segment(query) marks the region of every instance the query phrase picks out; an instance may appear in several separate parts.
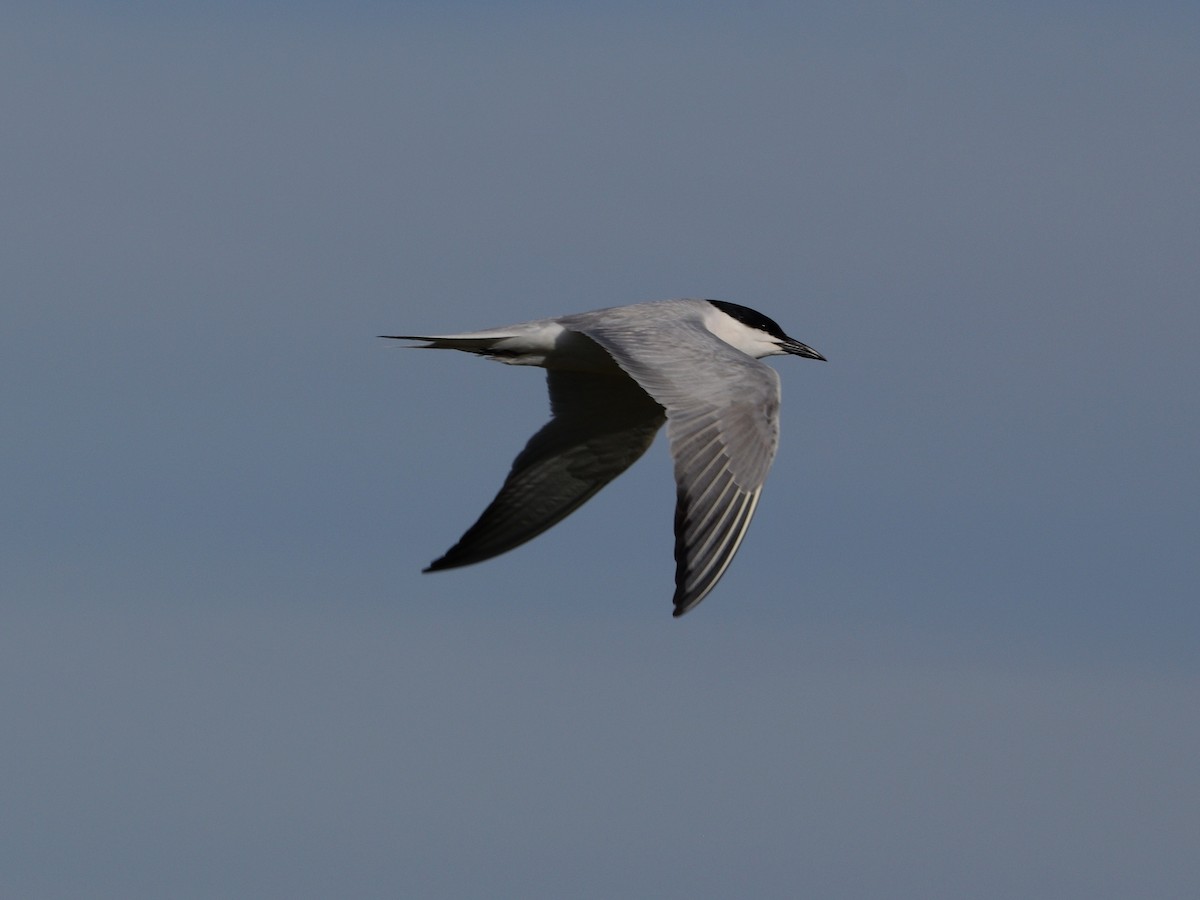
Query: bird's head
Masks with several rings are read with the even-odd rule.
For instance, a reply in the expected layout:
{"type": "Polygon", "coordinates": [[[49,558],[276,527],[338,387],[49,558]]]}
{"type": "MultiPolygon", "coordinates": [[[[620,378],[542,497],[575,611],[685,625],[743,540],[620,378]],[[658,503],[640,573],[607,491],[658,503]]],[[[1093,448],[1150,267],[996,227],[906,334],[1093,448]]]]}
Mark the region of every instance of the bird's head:
{"type": "Polygon", "coordinates": [[[790,354],[825,362],[825,357],[807,345],[787,335],[774,320],[750,308],[725,301],[707,300],[713,309],[713,314],[706,318],[705,324],[712,333],[737,349],[755,358],[776,355],[790,354]]]}

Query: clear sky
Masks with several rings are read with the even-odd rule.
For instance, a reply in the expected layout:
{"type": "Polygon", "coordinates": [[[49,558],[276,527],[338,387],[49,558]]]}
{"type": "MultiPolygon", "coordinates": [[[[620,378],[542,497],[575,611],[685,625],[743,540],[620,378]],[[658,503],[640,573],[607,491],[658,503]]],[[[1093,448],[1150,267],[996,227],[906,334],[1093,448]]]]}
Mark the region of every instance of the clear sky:
{"type": "Polygon", "coordinates": [[[0,896],[25,898],[450,897],[1193,898],[1200,895],[1200,366],[1200,10],[1190,3],[16,4],[0,12],[0,461],[4,475],[0,544],[0,896]],[[402,351],[374,335],[462,330],[676,295],[723,298],[762,310],[830,361],[776,360],[784,391],[781,449],[747,542],[717,590],[683,620],[671,620],[673,487],[664,442],[552,533],[502,558],[460,571],[420,574],[474,520],[547,410],[542,375],[457,354],[402,351]]]}

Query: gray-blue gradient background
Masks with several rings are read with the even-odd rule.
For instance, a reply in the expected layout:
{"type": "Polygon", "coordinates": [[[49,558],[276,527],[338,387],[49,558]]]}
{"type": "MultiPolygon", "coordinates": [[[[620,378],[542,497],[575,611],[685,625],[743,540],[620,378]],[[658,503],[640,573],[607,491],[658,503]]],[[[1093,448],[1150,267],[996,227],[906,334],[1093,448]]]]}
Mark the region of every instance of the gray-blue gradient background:
{"type": "Polygon", "coordinates": [[[448,897],[1194,898],[1200,894],[1200,375],[1200,12],[1194,3],[17,4],[0,14],[0,462],[4,473],[0,544],[0,895],[13,898],[448,897]],[[713,296],[758,308],[830,358],[825,365],[785,357],[782,447],[747,542],[717,591],[683,620],[670,619],[673,484],[664,444],[552,533],[498,560],[452,573],[420,574],[474,520],[547,410],[541,374],[455,354],[398,351],[375,334],[461,330],[671,296],[713,296]]]}

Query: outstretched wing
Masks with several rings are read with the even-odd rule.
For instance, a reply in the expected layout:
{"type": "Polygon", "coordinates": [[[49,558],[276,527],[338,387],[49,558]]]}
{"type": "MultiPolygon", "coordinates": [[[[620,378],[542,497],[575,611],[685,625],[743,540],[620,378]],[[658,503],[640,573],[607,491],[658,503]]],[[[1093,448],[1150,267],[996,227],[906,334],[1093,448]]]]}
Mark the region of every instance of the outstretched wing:
{"type": "Polygon", "coordinates": [[[698,313],[694,320],[671,315],[669,340],[664,340],[663,330],[647,328],[644,319],[627,321],[609,311],[607,316],[593,318],[588,314],[571,317],[568,324],[602,345],[643,389],[665,408],[677,489],[675,524],[676,589],[673,600],[675,617],[683,614],[703,600],[724,574],[747,531],[778,444],[779,378],[773,369],[721,341],[704,327],[698,313]]]}
{"type": "Polygon", "coordinates": [[[551,370],[546,374],[553,418],[537,432],[515,459],[510,472],[495,499],[455,545],[424,571],[434,571],[472,564],[497,556],[534,538],[565,518],[636,461],[648,448],[665,419],[664,410],[634,380],[619,372],[597,374],[551,370]]]}

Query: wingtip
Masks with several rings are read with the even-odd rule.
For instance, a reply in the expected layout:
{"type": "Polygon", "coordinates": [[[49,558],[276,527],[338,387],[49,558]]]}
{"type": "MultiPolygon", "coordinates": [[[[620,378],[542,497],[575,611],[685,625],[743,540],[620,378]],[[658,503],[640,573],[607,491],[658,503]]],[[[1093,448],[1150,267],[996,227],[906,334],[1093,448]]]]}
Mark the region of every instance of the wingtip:
{"type": "Polygon", "coordinates": [[[699,598],[683,596],[684,597],[677,597],[673,599],[674,608],[672,614],[673,619],[681,617],[698,605],[703,596],[699,598]]]}
{"type": "Polygon", "coordinates": [[[461,541],[441,556],[431,562],[423,569],[422,573],[436,572],[471,565],[489,558],[489,556],[474,556],[461,552],[461,541]]]}

